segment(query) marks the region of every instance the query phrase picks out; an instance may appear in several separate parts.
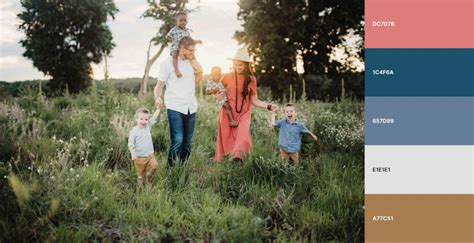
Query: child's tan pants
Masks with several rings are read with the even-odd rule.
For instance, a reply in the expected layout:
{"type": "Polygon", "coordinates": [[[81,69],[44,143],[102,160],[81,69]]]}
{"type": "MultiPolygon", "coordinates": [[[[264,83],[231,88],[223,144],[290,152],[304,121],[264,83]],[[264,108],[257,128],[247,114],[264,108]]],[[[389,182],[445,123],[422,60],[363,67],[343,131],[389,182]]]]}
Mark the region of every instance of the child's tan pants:
{"type": "Polygon", "coordinates": [[[289,153],[280,148],[280,153],[281,157],[285,159],[286,160],[290,160],[290,159],[296,164],[298,163],[299,159],[299,152],[291,153],[289,153]]]}
{"type": "Polygon", "coordinates": [[[142,179],[143,180],[146,176],[152,178],[156,171],[157,167],[157,162],[155,158],[154,154],[152,154],[146,157],[139,157],[133,161],[137,172],[138,180],[142,179]]]}

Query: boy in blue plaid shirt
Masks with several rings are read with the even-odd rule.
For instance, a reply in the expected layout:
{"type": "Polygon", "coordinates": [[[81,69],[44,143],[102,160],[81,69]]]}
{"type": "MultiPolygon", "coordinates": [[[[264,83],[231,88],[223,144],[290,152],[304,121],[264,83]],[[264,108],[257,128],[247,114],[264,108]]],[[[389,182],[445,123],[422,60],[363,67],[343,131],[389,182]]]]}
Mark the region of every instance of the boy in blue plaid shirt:
{"type": "Polygon", "coordinates": [[[284,108],[284,119],[276,120],[276,111],[272,113],[271,125],[280,129],[278,145],[280,149],[280,156],[286,160],[292,161],[294,164],[298,164],[299,160],[299,152],[301,145],[301,137],[303,133],[309,134],[315,143],[317,140],[317,136],[307,129],[297,118],[297,113],[295,107],[295,105],[291,103],[287,103],[284,108]]]}

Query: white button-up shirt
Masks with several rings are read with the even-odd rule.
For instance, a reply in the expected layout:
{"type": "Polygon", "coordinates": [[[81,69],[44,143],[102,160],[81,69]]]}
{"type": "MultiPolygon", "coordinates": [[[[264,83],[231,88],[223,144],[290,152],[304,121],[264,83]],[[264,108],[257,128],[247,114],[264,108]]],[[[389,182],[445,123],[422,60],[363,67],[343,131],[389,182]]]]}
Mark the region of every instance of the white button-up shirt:
{"type": "Polygon", "coordinates": [[[197,110],[197,102],[195,94],[195,79],[194,70],[189,60],[183,60],[178,56],[178,65],[179,69],[182,74],[182,78],[177,78],[172,63],[172,56],[168,57],[161,63],[158,75],[158,82],[165,81],[166,89],[164,96],[164,101],[166,108],[185,114],[194,114],[197,110]]]}

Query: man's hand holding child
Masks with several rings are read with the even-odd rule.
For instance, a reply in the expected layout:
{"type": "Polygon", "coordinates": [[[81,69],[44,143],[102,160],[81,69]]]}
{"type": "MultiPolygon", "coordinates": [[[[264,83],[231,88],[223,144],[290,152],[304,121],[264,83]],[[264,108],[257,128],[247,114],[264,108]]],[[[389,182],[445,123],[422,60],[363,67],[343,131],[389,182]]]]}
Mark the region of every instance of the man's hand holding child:
{"type": "Polygon", "coordinates": [[[156,97],[155,100],[155,105],[157,109],[161,109],[159,108],[161,107],[163,102],[162,101],[160,97],[156,97]]]}

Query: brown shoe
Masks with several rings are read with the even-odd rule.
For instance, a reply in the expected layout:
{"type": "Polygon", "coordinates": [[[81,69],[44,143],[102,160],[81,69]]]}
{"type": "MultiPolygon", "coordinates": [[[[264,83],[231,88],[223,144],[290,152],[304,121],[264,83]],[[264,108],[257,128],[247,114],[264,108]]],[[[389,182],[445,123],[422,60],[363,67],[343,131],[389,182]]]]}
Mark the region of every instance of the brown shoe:
{"type": "Polygon", "coordinates": [[[232,162],[234,165],[243,166],[243,160],[240,158],[233,158],[232,162]]]}

